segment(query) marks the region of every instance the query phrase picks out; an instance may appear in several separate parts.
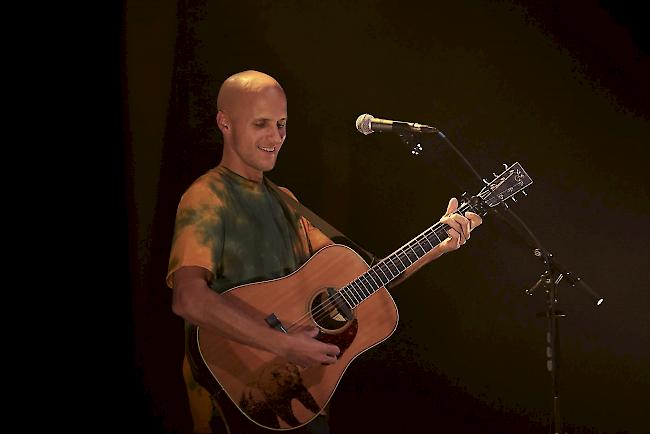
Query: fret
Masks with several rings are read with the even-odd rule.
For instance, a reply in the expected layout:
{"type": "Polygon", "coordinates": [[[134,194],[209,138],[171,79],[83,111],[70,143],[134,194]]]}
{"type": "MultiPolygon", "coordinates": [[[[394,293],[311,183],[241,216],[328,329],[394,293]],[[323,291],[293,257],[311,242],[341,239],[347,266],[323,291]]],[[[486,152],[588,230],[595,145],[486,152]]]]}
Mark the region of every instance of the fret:
{"type": "Polygon", "coordinates": [[[349,291],[347,293],[350,298],[355,305],[359,304],[360,297],[359,296],[355,287],[354,286],[354,282],[352,282],[346,287],[349,291]]]}
{"type": "Polygon", "coordinates": [[[420,258],[425,255],[427,251],[424,249],[422,247],[416,238],[415,243],[418,245],[413,245],[415,246],[411,247],[418,257],[419,258],[420,258]],[[416,249],[416,248],[420,248],[418,249],[422,252],[420,254],[416,249]]]}
{"type": "Polygon", "coordinates": [[[373,272],[377,278],[381,283],[378,287],[384,286],[386,283],[390,281],[390,279],[388,279],[385,275],[383,276],[387,278],[386,279],[385,283],[383,278],[382,280],[382,276],[377,272],[378,267],[372,267],[368,272],[370,275],[370,272],[373,272]]]}
{"type": "Polygon", "coordinates": [[[353,283],[353,284],[355,288],[355,295],[358,300],[358,304],[359,303],[365,299],[365,290],[362,283],[358,277],[353,283]]]}
{"type": "Polygon", "coordinates": [[[379,278],[375,279],[371,273],[372,270],[369,270],[365,273],[364,274],[369,284],[369,291],[368,296],[369,296],[374,293],[377,288],[381,286],[381,284],[376,281],[380,279],[379,278]]]}
{"type": "MultiPolygon", "coordinates": [[[[368,272],[364,273],[364,274],[369,276],[372,280],[374,284],[375,288],[371,291],[371,293],[374,292],[374,289],[383,286],[379,284],[377,284],[377,282],[369,272],[373,270],[369,270],[368,272]]],[[[372,284],[371,287],[372,289],[372,284]]],[[[369,293],[368,295],[370,295],[369,293]]]]}
{"type": "Polygon", "coordinates": [[[431,245],[423,234],[420,237],[419,235],[416,241],[417,241],[419,245],[425,253],[425,254],[429,252],[432,248],[430,247],[431,245]],[[428,246],[425,243],[424,245],[425,240],[427,242],[428,246]]]}
{"type": "Polygon", "coordinates": [[[372,290],[367,289],[369,288],[373,288],[371,283],[367,278],[365,273],[364,272],[357,280],[363,285],[364,291],[364,298],[371,294],[372,294],[372,290]]]}
{"type": "Polygon", "coordinates": [[[429,244],[430,246],[430,250],[431,250],[435,247],[431,242],[428,237],[428,235],[425,235],[424,238],[429,244]]]}
{"type": "Polygon", "coordinates": [[[364,292],[365,292],[363,288],[359,283],[358,279],[353,282],[352,283],[354,290],[354,294],[357,299],[358,299],[360,303],[364,298],[364,292]]]}
{"type": "Polygon", "coordinates": [[[386,275],[389,281],[393,279],[396,275],[396,274],[392,272],[392,271],[388,266],[388,265],[383,262],[379,262],[376,266],[376,267],[380,268],[380,269],[384,275],[386,275]],[[387,270],[390,275],[390,277],[388,277],[388,275],[385,270],[387,270]]]}
{"type": "Polygon", "coordinates": [[[436,228],[433,232],[433,233],[436,237],[438,239],[439,243],[448,238],[447,229],[449,229],[449,225],[441,225],[440,227],[436,228]]]}
{"type": "MultiPolygon", "coordinates": [[[[359,293],[356,293],[360,299],[359,304],[368,297],[374,293],[375,289],[373,286],[373,282],[368,277],[368,273],[366,272],[357,278],[352,284],[356,284],[359,288],[359,293]]],[[[372,276],[369,277],[372,279],[372,276]]]]}
{"type": "Polygon", "coordinates": [[[399,251],[394,254],[394,255],[400,262],[401,263],[403,268],[402,271],[404,271],[408,266],[404,264],[404,263],[399,256],[399,251]]]}
{"type": "MultiPolygon", "coordinates": [[[[386,263],[390,270],[391,264],[397,272],[393,274],[397,276],[398,275],[405,270],[403,268],[401,269],[396,265],[392,258],[393,258],[393,255],[387,258],[387,261],[390,261],[390,264],[386,263]]],[[[391,271],[392,273],[392,268],[391,271]]]]}
{"type": "Polygon", "coordinates": [[[409,245],[406,247],[409,247],[412,253],[412,256],[410,253],[406,252],[407,256],[411,262],[411,263],[415,263],[419,257],[415,251],[409,245]],[[412,259],[413,256],[416,259],[412,259]]]}
{"type": "MultiPolygon", "coordinates": [[[[409,261],[409,266],[414,262],[412,261],[411,261],[406,252],[403,248],[401,250],[400,248],[400,253],[402,253],[404,257],[409,261]]],[[[400,260],[402,259],[402,255],[398,256],[400,260]]],[[[404,268],[407,268],[408,266],[407,267],[404,268]]]]}
{"type": "Polygon", "coordinates": [[[360,297],[359,294],[360,293],[359,284],[357,280],[353,281],[352,281],[349,285],[354,292],[355,296],[358,298],[360,297]]]}
{"type": "Polygon", "coordinates": [[[436,238],[438,241],[438,243],[441,243],[442,241],[441,237],[437,235],[437,230],[433,230],[432,233],[436,238]]]}
{"type": "Polygon", "coordinates": [[[346,303],[350,308],[354,308],[356,305],[351,296],[348,292],[349,287],[345,286],[347,287],[344,288],[340,291],[339,292],[346,303]]]}

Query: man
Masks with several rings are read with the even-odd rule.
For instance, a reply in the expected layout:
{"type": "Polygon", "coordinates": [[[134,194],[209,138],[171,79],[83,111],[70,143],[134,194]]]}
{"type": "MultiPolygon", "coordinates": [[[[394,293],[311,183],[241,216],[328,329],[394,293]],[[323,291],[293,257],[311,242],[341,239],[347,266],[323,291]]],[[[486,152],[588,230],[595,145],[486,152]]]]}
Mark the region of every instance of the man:
{"type": "MultiPolygon", "coordinates": [[[[283,89],[274,78],[258,71],[244,71],[228,78],[221,86],[217,101],[218,110],[216,120],[224,139],[223,156],[219,165],[196,180],[183,195],[179,205],[167,279],[168,285],[173,288],[173,311],[191,324],[218,334],[233,341],[275,354],[300,367],[336,363],[339,347],[315,339],[319,329],[314,328],[284,333],[248,316],[226,297],[220,296],[220,292],[245,283],[281,277],[294,271],[319,249],[332,242],[305,219],[291,212],[265,181],[264,173],[273,169],[279,152],[286,138],[287,102],[283,89]]],[[[457,199],[451,199],[445,215],[440,221],[450,226],[449,237],[423,257],[404,273],[403,279],[428,262],[463,245],[470,236],[470,232],[481,223],[481,218],[472,212],[462,216],[454,213],[458,206],[457,199]]],[[[194,380],[186,354],[184,372],[196,432],[210,432],[210,424],[218,413],[208,393],[194,380]]],[[[323,421],[318,418],[306,427],[316,433],[323,421]]]]}

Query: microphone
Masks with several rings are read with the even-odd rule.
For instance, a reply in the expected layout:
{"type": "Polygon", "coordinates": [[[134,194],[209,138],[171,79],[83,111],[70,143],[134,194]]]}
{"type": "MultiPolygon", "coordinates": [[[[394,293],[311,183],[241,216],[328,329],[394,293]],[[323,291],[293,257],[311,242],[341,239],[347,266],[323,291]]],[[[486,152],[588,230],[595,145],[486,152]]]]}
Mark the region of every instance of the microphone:
{"type": "Polygon", "coordinates": [[[403,122],[376,118],[369,114],[361,114],[356,121],[356,127],[358,131],[366,135],[376,132],[394,132],[399,133],[403,132],[424,133],[439,133],[439,130],[433,127],[416,123],[403,122]]]}

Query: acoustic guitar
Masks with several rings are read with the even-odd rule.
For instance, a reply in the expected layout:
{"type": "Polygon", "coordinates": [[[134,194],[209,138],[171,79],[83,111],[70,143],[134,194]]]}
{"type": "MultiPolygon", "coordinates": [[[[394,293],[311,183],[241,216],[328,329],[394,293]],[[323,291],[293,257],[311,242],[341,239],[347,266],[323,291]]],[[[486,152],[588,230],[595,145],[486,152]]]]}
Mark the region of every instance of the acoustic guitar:
{"type": "MultiPolygon", "coordinates": [[[[275,354],[240,344],[198,327],[193,328],[190,341],[190,361],[197,380],[213,394],[226,421],[237,425],[248,424],[243,432],[296,431],[317,417],[333,396],[335,390],[350,363],[363,352],[389,338],[397,327],[398,317],[397,308],[386,286],[428,252],[448,237],[449,226],[438,222],[371,267],[353,249],[337,244],[322,248],[296,271],[284,277],[235,287],[220,295],[229,298],[251,316],[283,332],[289,332],[302,326],[316,326],[320,330],[317,339],[337,345],[341,351],[337,363],[302,369],[275,354]]],[[[502,204],[533,182],[518,162],[490,181],[476,196],[463,195],[457,213],[474,212],[485,217],[490,208],[502,204]]]]}

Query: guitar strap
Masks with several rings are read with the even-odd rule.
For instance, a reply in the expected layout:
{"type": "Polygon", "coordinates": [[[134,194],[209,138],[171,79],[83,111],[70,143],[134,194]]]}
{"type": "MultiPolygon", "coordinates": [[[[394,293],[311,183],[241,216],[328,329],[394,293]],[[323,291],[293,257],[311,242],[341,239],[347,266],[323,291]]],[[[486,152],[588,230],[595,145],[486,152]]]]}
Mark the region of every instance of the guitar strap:
{"type": "Polygon", "coordinates": [[[354,242],[330,224],[282,190],[275,185],[272,181],[265,177],[268,186],[283,199],[286,205],[292,210],[300,215],[305,217],[312,224],[320,230],[329,238],[336,243],[345,245],[351,248],[361,255],[368,264],[372,266],[380,260],[375,255],[369,252],[354,242]]]}

